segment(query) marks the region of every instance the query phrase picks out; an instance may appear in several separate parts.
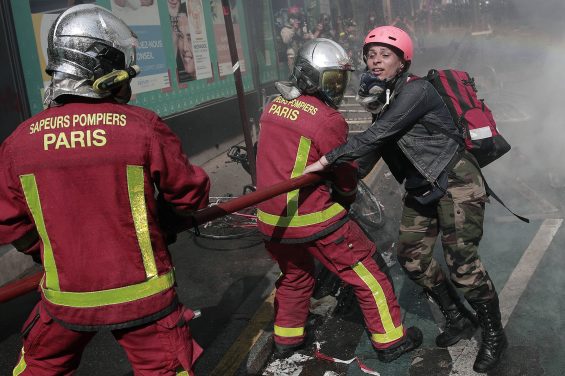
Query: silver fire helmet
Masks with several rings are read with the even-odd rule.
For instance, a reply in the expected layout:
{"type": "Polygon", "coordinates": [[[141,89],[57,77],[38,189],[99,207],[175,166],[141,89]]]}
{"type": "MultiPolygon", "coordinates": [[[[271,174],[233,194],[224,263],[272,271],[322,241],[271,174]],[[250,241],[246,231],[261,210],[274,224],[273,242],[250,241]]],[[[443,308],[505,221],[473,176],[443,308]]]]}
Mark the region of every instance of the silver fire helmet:
{"type": "Polygon", "coordinates": [[[291,79],[302,93],[311,94],[318,94],[329,104],[337,108],[342,101],[350,76],[350,72],[354,70],[352,67],[351,61],[346,52],[340,45],[331,40],[323,38],[319,38],[306,42],[299,50],[295,61],[291,79]]]}
{"type": "Polygon", "coordinates": [[[44,102],[48,105],[62,95],[73,95],[94,98],[101,98],[111,96],[111,92],[97,92],[93,90],[92,85],[95,80],[113,71],[126,69],[135,64],[135,48],[137,44],[137,37],[124,21],[114,15],[108,10],[102,7],[91,4],[73,6],[61,14],[55,21],[49,30],[47,51],[48,61],[46,73],[52,76],[52,82],[45,94],[44,102]]]}

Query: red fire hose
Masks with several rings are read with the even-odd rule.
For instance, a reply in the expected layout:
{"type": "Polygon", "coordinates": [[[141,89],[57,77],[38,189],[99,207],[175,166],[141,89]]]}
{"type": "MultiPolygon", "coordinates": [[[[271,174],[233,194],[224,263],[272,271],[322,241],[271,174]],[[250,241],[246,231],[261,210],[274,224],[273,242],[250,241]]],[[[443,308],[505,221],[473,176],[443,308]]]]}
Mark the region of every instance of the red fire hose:
{"type": "MultiPolygon", "coordinates": [[[[317,174],[310,173],[305,175],[284,181],[274,185],[230,200],[222,203],[196,211],[192,216],[194,220],[192,224],[188,225],[188,228],[201,224],[242,209],[259,203],[276,196],[302,187],[316,183],[322,180],[322,176],[317,174]]],[[[36,289],[43,275],[43,271],[40,271],[0,287],[0,303],[8,301],[33,290],[36,289]]]]}

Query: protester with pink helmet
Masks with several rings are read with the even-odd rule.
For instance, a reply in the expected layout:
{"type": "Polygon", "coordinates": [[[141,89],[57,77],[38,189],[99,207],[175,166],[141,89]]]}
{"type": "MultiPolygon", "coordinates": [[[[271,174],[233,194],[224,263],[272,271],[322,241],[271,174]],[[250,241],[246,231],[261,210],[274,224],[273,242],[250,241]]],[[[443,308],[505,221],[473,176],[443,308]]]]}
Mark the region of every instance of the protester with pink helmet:
{"type": "Polygon", "coordinates": [[[381,26],[370,31],[364,39],[363,54],[365,56],[370,45],[374,43],[379,43],[386,44],[395,48],[402,52],[404,56],[399,56],[409,63],[413,57],[413,43],[409,35],[401,29],[393,26],[381,26]]]}
{"type": "Polygon", "coordinates": [[[426,292],[439,306],[446,319],[445,330],[435,339],[438,347],[452,346],[463,338],[471,336],[477,329],[477,318],[482,330],[482,340],[473,368],[476,372],[486,372],[496,366],[508,344],[502,325],[498,296],[493,283],[478,255],[478,246],[482,236],[485,205],[488,200],[483,179],[476,158],[465,150],[462,135],[454,123],[447,107],[430,82],[411,75],[408,71],[413,58],[413,44],[409,35],[401,29],[393,26],[381,26],[370,31],[364,41],[363,54],[367,67],[361,77],[357,99],[373,116],[373,124],[364,132],[349,137],[346,143],[334,149],[306,168],[305,173],[319,171],[327,166],[357,159],[362,174],[367,174],[381,156],[395,178],[406,190],[400,228],[397,257],[406,274],[426,292]],[[440,233],[447,269],[446,273],[433,256],[434,245],[440,233]],[[462,303],[455,285],[477,314],[471,313],[462,303]]]}

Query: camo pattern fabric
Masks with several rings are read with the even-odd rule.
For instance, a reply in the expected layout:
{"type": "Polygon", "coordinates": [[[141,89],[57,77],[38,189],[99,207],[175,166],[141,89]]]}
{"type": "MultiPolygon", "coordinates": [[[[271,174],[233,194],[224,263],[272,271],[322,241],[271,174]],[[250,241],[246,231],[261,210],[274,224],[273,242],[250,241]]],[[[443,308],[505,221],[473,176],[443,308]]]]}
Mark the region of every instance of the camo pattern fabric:
{"type": "Polygon", "coordinates": [[[478,169],[471,160],[472,156],[465,154],[455,166],[449,176],[447,194],[436,204],[423,206],[409,196],[405,196],[403,212],[401,221],[398,254],[398,261],[411,279],[425,288],[430,288],[445,279],[442,269],[433,256],[434,246],[440,231],[444,257],[449,270],[451,280],[464,294],[468,301],[484,301],[494,296],[495,290],[492,282],[478,255],[478,246],[483,234],[483,225],[485,205],[488,200],[483,179],[478,169]]]}

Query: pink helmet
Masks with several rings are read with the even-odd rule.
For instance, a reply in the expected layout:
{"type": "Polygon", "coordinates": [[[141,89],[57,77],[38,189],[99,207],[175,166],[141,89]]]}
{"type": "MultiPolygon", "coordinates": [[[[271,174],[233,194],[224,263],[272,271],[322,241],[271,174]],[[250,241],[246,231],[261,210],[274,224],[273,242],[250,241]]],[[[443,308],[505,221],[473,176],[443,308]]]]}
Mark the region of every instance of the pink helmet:
{"type": "Polygon", "coordinates": [[[404,56],[400,56],[407,62],[411,61],[413,56],[413,43],[409,35],[403,30],[394,26],[380,26],[370,31],[364,40],[363,51],[363,55],[366,55],[369,44],[376,43],[380,43],[392,46],[401,51],[404,56]]]}

